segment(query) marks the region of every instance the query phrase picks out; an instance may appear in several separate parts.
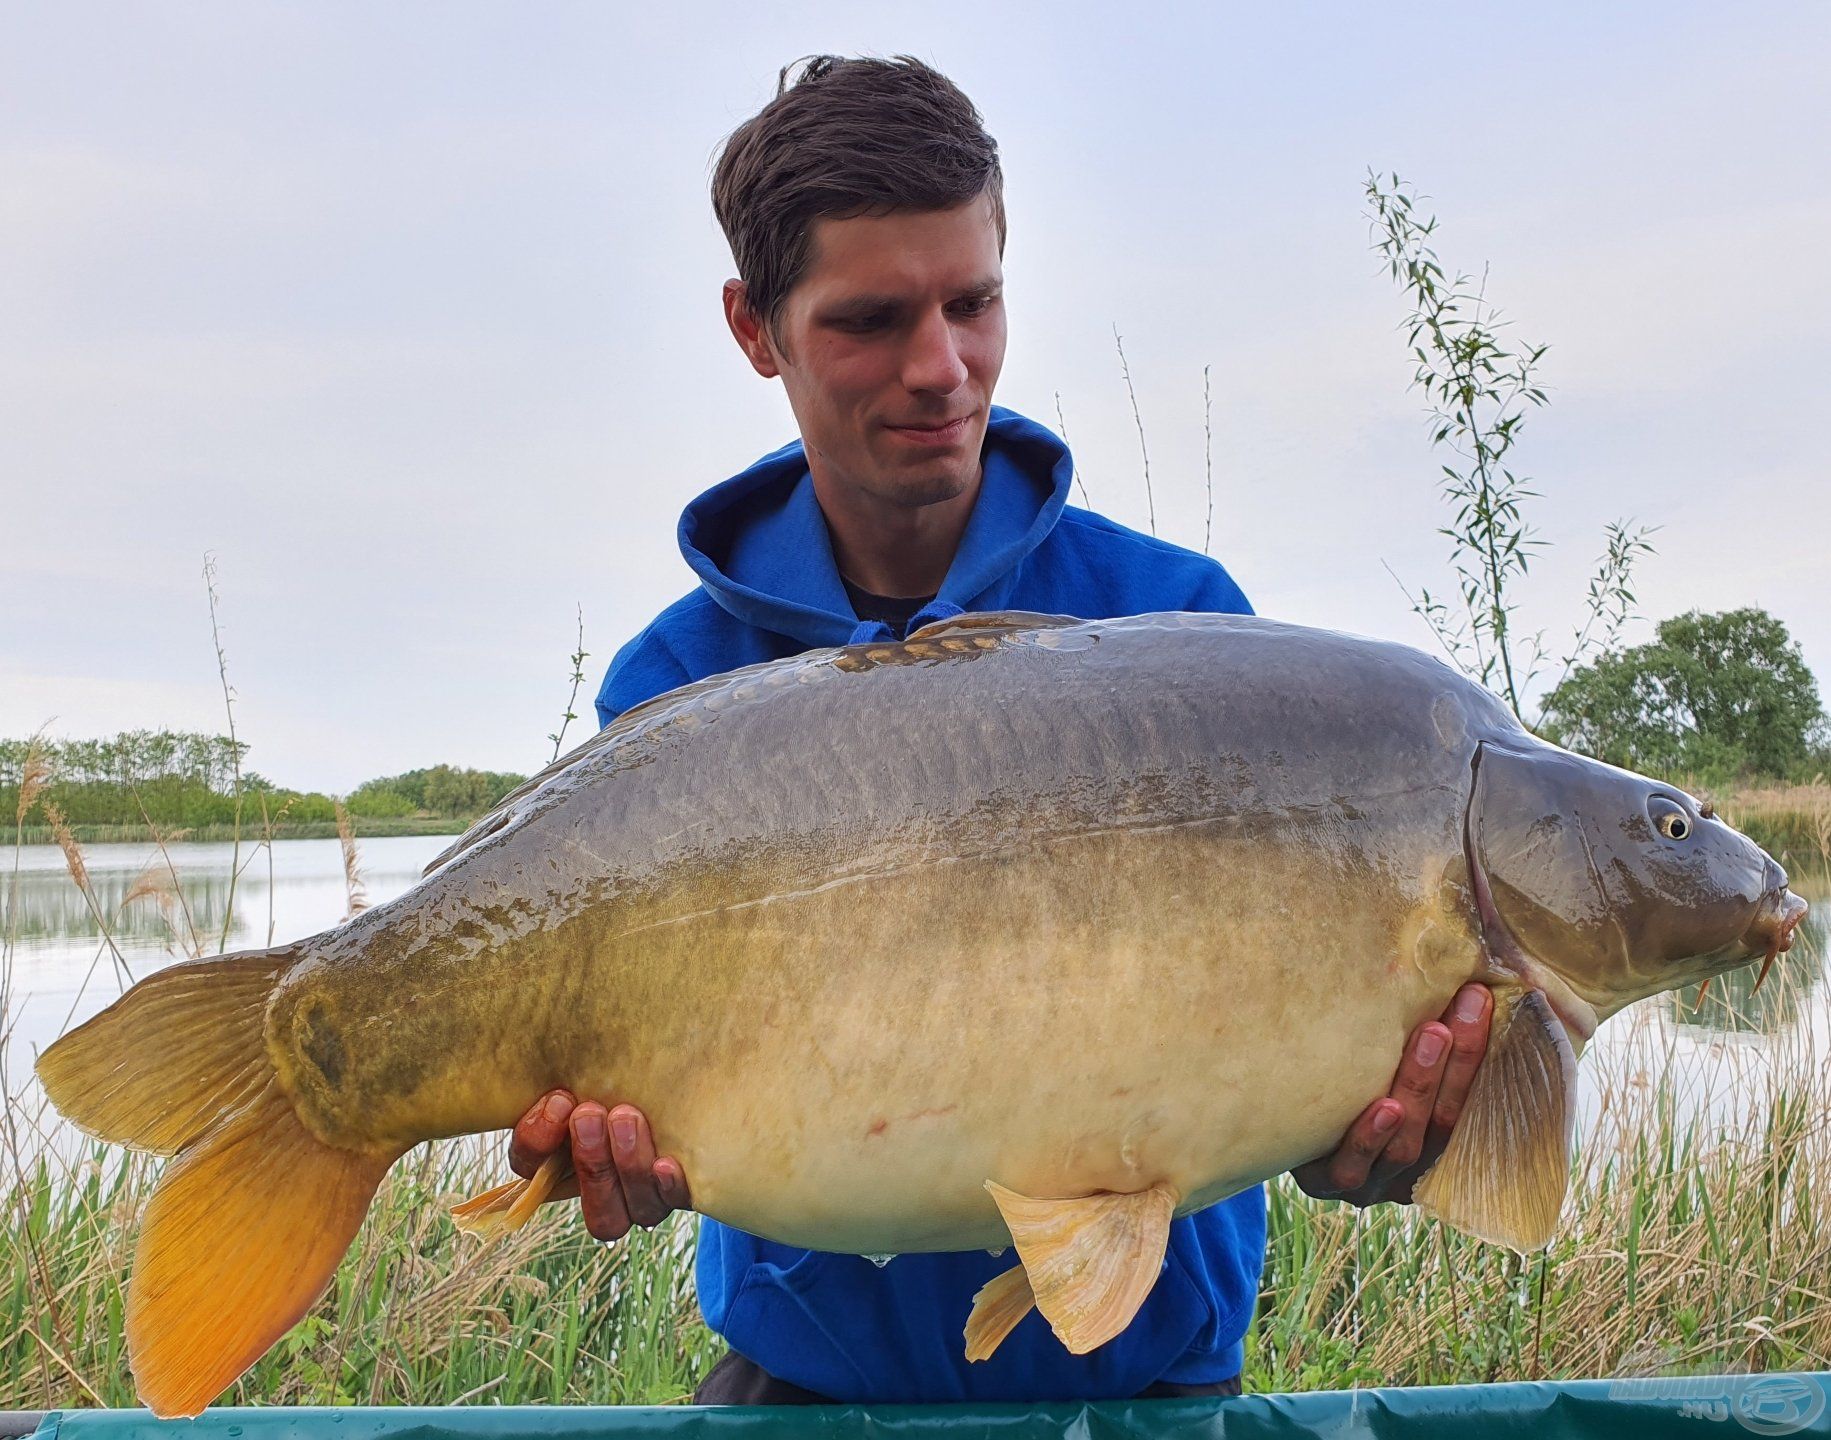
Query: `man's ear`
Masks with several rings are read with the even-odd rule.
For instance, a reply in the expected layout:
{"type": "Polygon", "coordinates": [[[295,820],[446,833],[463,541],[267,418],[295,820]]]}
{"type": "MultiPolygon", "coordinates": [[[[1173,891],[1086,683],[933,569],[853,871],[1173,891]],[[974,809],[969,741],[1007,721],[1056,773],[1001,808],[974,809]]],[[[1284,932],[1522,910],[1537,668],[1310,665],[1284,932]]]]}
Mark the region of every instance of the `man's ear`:
{"type": "Polygon", "coordinates": [[[729,328],[746,357],[758,374],[766,378],[776,378],[780,373],[780,364],[774,347],[765,329],[749,306],[746,283],[738,279],[728,279],[723,286],[723,304],[729,328]]]}

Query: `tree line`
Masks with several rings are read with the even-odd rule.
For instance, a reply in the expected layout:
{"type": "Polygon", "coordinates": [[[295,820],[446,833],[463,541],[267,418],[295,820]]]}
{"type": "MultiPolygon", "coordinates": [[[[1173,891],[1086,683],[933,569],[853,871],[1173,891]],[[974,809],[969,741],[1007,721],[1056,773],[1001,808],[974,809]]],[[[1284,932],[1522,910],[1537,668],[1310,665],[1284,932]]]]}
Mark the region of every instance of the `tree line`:
{"type": "MultiPolygon", "coordinates": [[[[11,818],[19,806],[21,786],[30,767],[44,771],[46,796],[71,825],[139,826],[149,823],[162,829],[188,829],[237,823],[236,772],[241,771],[241,823],[257,828],[264,821],[297,824],[334,822],[337,796],[282,787],[244,765],[249,747],[226,736],[163,730],[132,730],[107,738],[78,740],[0,739],[0,816],[11,818]]],[[[366,781],[343,799],[348,812],[359,820],[408,818],[470,820],[488,810],[526,777],[517,774],[439,765],[366,781]]]]}

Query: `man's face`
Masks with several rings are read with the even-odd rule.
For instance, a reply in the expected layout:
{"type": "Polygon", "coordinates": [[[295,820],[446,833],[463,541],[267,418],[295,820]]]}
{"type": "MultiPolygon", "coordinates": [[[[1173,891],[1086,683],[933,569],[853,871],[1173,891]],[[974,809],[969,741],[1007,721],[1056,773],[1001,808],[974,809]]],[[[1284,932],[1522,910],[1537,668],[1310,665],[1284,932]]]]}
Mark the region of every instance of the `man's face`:
{"type": "MultiPolygon", "coordinates": [[[[731,326],[759,374],[781,375],[817,479],[860,502],[920,507],[952,499],[977,483],[989,405],[1004,359],[1006,332],[998,238],[990,200],[983,196],[955,208],[815,221],[809,267],[783,303],[777,339],[734,316],[731,326]]],[[[727,314],[732,315],[733,288],[727,285],[727,314]]]]}

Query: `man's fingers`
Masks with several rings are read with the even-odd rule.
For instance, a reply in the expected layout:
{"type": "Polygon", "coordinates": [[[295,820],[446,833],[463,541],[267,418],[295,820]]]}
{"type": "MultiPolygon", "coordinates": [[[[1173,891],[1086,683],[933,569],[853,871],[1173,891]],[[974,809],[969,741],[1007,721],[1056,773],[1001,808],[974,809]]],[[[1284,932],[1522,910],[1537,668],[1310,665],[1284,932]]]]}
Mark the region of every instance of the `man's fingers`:
{"type": "Polygon", "coordinates": [[[1341,1145],[1330,1159],[1327,1166],[1328,1186],[1336,1193],[1352,1192],[1364,1185],[1373,1166],[1391,1139],[1404,1115],[1403,1107],[1388,1096],[1368,1107],[1350,1128],[1341,1145]]]}
{"type": "Polygon", "coordinates": [[[1417,1162],[1423,1152],[1427,1130],[1437,1102],[1450,1042],[1450,1030],[1437,1021],[1423,1023],[1414,1031],[1394,1079],[1391,1097],[1403,1106],[1403,1115],[1381,1157],[1381,1168],[1388,1176],[1417,1162]]]}
{"type": "Polygon", "coordinates": [[[688,1210],[692,1208],[690,1191],[681,1164],[672,1157],[665,1156],[658,1159],[655,1166],[656,1181],[663,1198],[673,1209],[688,1210]]]}
{"type": "Polygon", "coordinates": [[[630,1220],[611,1146],[607,1112],[597,1102],[584,1102],[572,1112],[570,1126],[573,1161],[586,1229],[596,1239],[607,1242],[621,1238],[630,1229],[630,1220]]]}
{"type": "Polygon", "coordinates": [[[517,1123],[512,1134],[509,1152],[509,1163],[512,1170],[522,1178],[531,1178],[545,1159],[566,1144],[568,1137],[568,1122],[575,1105],[574,1097],[565,1090],[554,1090],[541,1097],[517,1123]]]}
{"type": "Polygon", "coordinates": [[[671,1209],[661,1193],[654,1170],[656,1155],[650,1126],[642,1112],[632,1105],[619,1105],[608,1113],[612,1154],[618,1171],[630,1223],[646,1228],[658,1224],[671,1209]]]}
{"type": "Polygon", "coordinates": [[[1460,1117],[1487,1046],[1492,1011],[1492,995],[1485,985],[1469,984],[1460,990],[1442,1019],[1450,1034],[1450,1051],[1437,1097],[1432,1122],[1433,1139],[1446,1140],[1448,1132],[1460,1117]]]}

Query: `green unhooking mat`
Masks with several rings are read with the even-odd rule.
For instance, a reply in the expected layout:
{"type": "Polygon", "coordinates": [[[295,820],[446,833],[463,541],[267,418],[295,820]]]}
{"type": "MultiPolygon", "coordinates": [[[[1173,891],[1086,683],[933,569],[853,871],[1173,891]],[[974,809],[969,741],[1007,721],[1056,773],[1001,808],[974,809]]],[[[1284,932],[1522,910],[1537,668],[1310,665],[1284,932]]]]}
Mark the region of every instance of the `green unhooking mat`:
{"type": "Polygon", "coordinates": [[[919,1437],[929,1440],[1041,1440],[1047,1436],[1085,1440],[1283,1440],[1312,1435],[1344,1440],[1462,1440],[1466,1437],[1593,1436],[1601,1440],[1653,1440],[1657,1437],[1739,1440],[1746,1436],[1831,1436],[1831,1372],[1636,1380],[1431,1387],[1202,1399],[1029,1406],[633,1407],[316,1408],[214,1409],[195,1421],[159,1422],[143,1411],[61,1411],[41,1418],[35,1440],[580,1440],[655,1437],[667,1440],[763,1440],[919,1437]]]}

